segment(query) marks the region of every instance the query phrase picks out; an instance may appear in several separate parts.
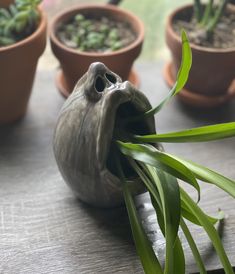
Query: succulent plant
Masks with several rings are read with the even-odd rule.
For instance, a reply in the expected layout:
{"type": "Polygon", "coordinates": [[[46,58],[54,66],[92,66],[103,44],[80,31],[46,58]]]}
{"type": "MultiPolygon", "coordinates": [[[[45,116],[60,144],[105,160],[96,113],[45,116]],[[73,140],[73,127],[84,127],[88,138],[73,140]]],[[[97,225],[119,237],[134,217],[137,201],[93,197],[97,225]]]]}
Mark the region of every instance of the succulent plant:
{"type": "Polygon", "coordinates": [[[198,27],[201,31],[201,36],[204,32],[204,35],[211,36],[222,15],[225,10],[226,6],[229,1],[230,0],[220,0],[220,4],[214,4],[214,0],[208,0],[208,3],[205,5],[202,4],[200,0],[194,0],[194,15],[197,21],[198,25],[198,27]]]}
{"type": "Polygon", "coordinates": [[[15,0],[15,2],[8,7],[10,8],[0,8],[0,46],[7,46],[15,43],[25,38],[35,31],[39,21],[39,13],[37,7],[42,0],[15,0]]]}
{"type": "Polygon", "coordinates": [[[185,274],[185,260],[184,253],[178,233],[180,227],[185,235],[193,254],[196,263],[201,274],[207,273],[197,246],[185,220],[201,227],[207,233],[224,268],[225,273],[230,274],[234,273],[217,231],[214,225],[224,217],[221,211],[216,218],[209,216],[199,207],[200,193],[200,187],[197,180],[217,186],[235,198],[235,181],[225,177],[212,170],[198,164],[164,152],[159,142],[181,143],[186,142],[200,142],[226,138],[235,136],[235,122],[208,126],[162,134],[156,134],[153,116],[158,113],[167,102],[182,89],[187,80],[192,61],[192,55],[186,33],[182,31],[182,60],[175,84],[167,96],[156,107],[152,108],[146,97],[132,85],[128,81],[122,82],[120,78],[101,63],[95,63],[91,65],[87,73],[80,79],[71,95],[65,103],[60,113],[54,135],[54,152],[57,163],[63,177],[81,200],[94,206],[108,207],[119,205],[124,199],[126,206],[137,251],[146,274],[185,274]],[[166,246],[164,271],[152,247],[138,214],[134,201],[134,196],[141,191],[148,191],[150,195],[152,204],[155,210],[159,226],[165,238],[166,246]],[[198,199],[196,203],[178,182],[178,178],[195,188],[198,194],[198,199]]]}
{"type": "Polygon", "coordinates": [[[68,22],[62,25],[61,26],[58,31],[57,34],[59,38],[63,43],[69,47],[75,48],[80,51],[89,51],[98,52],[113,51],[118,50],[132,42],[135,38],[135,35],[132,30],[127,28],[126,24],[123,22],[116,22],[113,20],[106,17],[96,18],[91,18],[78,13],[68,22]],[[128,31],[124,40],[121,36],[128,31]]]}

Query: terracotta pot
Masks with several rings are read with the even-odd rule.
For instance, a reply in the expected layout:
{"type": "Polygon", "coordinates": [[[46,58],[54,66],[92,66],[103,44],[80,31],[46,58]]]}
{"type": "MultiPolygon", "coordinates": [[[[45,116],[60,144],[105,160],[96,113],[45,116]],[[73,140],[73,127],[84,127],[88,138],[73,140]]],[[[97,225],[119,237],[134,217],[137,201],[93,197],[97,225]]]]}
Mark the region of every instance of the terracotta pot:
{"type": "MultiPolygon", "coordinates": [[[[178,94],[188,103],[194,105],[199,105],[201,100],[202,102],[204,97],[207,99],[204,106],[216,106],[230,99],[234,94],[234,87],[231,89],[231,84],[235,76],[235,48],[221,49],[207,48],[191,43],[190,45],[192,50],[193,62],[188,81],[185,87],[185,92],[178,94]],[[212,97],[216,104],[210,104],[210,98],[212,97]],[[195,97],[199,99],[195,101],[195,97]],[[193,93],[191,97],[190,93],[193,93]]],[[[193,10],[192,5],[186,5],[173,11],[168,18],[166,28],[166,42],[171,52],[172,57],[171,72],[174,82],[181,60],[181,40],[179,35],[173,30],[173,20],[176,18],[180,18],[185,19],[185,16],[191,17],[193,10]]],[[[165,78],[169,78],[169,74],[165,78]]]]}
{"type": "Polygon", "coordinates": [[[13,0],[1,0],[0,4],[0,8],[6,8],[7,7],[15,1],[13,0]]]}
{"type": "MultiPolygon", "coordinates": [[[[126,117],[145,112],[152,107],[145,95],[134,87],[129,81],[122,82],[119,76],[114,73],[101,63],[93,63],[85,75],[80,79],[75,87],[73,92],[66,101],[60,112],[55,130],[53,143],[54,153],[59,169],[64,179],[67,183],[81,200],[91,205],[101,207],[112,207],[121,205],[123,202],[123,194],[122,183],[117,176],[117,171],[115,167],[115,160],[112,142],[113,136],[115,130],[126,130],[121,126],[126,117]]],[[[132,132],[135,134],[155,134],[155,126],[154,117],[148,117],[132,124],[132,132]]],[[[139,179],[134,177],[127,172],[135,183],[135,187],[138,186],[139,179]]],[[[141,184],[136,193],[145,191],[141,184]]],[[[124,162],[124,167],[129,164],[124,162]]]]}
{"type": "Polygon", "coordinates": [[[0,81],[1,85],[0,98],[0,124],[12,122],[20,118],[25,114],[32,87],[38,59],[45,49],[46,43],[46,31],[47,21],[46,16],[40,9],[41,20],[37,30],[30,36],[12,45],[5,47],[0,47],[0,81]]]}
{"type": "Polygon", "coordinates": [[[144,27],[142,22],[135,16],[129,12],[112,5],[79,5],[79,6],[72,8],[61,13],[56,17],[54,19],[51,25],[50,37],[52,50],[55,55],[60,62],[63,73],[64,84],[71,93],[75,84],[87,70],[90,64],[94,62],[101,62],[108,66],[112,70],[122,77],[123,80],[127,80],[129,76],[134,61],[140,54],[144,37],[144,27]],[[137,34],[137,38],[133,43],[126,47],[111,53],[103,53],[79,52],[75,49],[69,48],[60,42],[56,35],[58,27],[72,17],[78,13],[96,15],[98,14],[108,16],[115,19],[128,22],[133,29],[137,34]]]}

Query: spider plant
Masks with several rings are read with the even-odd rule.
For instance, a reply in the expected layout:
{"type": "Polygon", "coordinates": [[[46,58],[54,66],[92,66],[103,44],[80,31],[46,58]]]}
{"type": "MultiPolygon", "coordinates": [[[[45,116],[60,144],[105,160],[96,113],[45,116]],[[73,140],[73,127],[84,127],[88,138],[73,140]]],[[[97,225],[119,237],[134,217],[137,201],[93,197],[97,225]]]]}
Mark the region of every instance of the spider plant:
{"type": "Polygon", "coordinates": [[[226,6],[229,1],[230,0],[220,0],[219,4],[214,4],[214,0],[209,0],[207,4],[203,5],[200,0],[194,0],[194,16],[197,20],[198,28],[201,32],[205,33],[207,37],[210,37],[212,34],[220,19],[224,12],[226,6]]]}
{"type": "Polygon", "coordinates": [[[37,7],[42,0],[15,0],[15,2],[8,7],[10,8],[0,8],[0,46],[6,46],[11,45],[25,38],[35,31],[36,28],[39,21],[39,13],[37,7]]]}
{"type": "Polygon", "coordinates": [[[169,274],[176,273],[178,274],[185,273],[185,262],[184,251],[178,234],[180,226],[192,251],[197,266],[200,273],[206,273],[205,267],[197,246],[185,220],[202,227],[208,235],[223,266],[225,273],[230,274],[234,273],[217,231],[214,225],[224,217],[221,211],[217,217],[208,216],[198,205],[200,198],[200,188],[198,180],[215,185],[223,190],[233,197],[235,197],[235,181],[225,177],[216,172],[198,164],[167,153],[155,146],[154,143],[163,142],[181,143],[186,142],[199,142],[210,141],[235,136],[235,122],[207,126],[175,132],[141,136],[128,132],[128,128],[131,128],[131,123],[139,121],[145,117],[157,114],[168,101],[181,90],[187,80],[192,61],[191,51],[187,37],[184,31],[182,31],[182,60],[175,84],[165,99],[156,107],[143,114],[136,116],[127,118],[119,131],[113,138],[113,142],[116,146],[114,152],[116,169],[119,177],[123,184],[123,192],[131,226],[134,242],[144,270],[146,274],[162,273],[169,274]],[[133,183],[127,173],[124,164],[123,158],[124,156],[133,172],[140,178],[150,195],[152,204],[156,212],[158,224],[165,238],[165,259],[164,270],[160,263],[159,259],[155,253],[143,227],[134,202],[133,183]],[[196,203],[185,190],[178,183],[177,179],[180,179],[195,188],[198,194],[198,200],[196,203]]]}

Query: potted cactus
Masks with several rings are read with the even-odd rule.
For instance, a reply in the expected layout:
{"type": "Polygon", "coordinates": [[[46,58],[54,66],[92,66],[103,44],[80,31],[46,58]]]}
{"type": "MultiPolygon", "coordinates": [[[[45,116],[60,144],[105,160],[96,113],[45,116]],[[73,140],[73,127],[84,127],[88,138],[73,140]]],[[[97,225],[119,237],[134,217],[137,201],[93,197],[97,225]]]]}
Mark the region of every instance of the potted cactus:
{"type": "Polygon", "coordinates": [[[172,56],[172,63],[167,65],[164,72],[165,78],[168,84],[172,85],[176,76],[177,70],[180,64],[180,37],[179,32],[182,27],[186,30],[188,34],[193,56],[193,63],[189,78],[184,90],[179,95],[182,100],[188,104],[200,107],[214,107],[222,104],[230,100],[235,94],[235,87],[232,83],[235,76],[235,41],[233,33],[235,28],[235,15],[230,9],[226,8],[228,0],[222,0],[216,4],[211,0],[205,5],[200,2],[200,0],[195,0],[193,5],[189,5],[178,8],[171,13],[168,18],[166,28],[166,41],[172,56]]]}
{"type": "Polygon", "coordinates": [[[38,59],[45,49],[46,41],[46,17],[42,10],[38,8],[40,1],[38,0],[14,0],[16,1],[8,6],[8,7],[0,9],[0,57],[1,61],[0,72],[1,91],[0,110],[0,123],[8,123],[17,120],[25,114],[33,82],[38,59]]]}
{"type": "Polygon", "coordinates": [[[125,80],[129,79],[137,85],[138,80],[137,75],[133,72],[132,67],[133,63],[140,53],[144,37],[144,28],[142,22],[134,15],[114,5],[81,5],[62,12],[54,18],[51,27],[50,38],[52,50],[59,61],[61,65],[61,71],[57,74],[56,82],[59,89],[66,97],[71,93],[76,82],[85,73],[92,62],[100,61],[104,63],[119,74],[125,80]]]}
{"type": "Polygon", "coordinates": [[[164,152],[163,148],[159,142],[201,142],[231,137],[235,136],[235,122],[163,134],[156,134],[153,116],[175,95],[182,89],[188,77],[192,59],[189,45],[186,34],[182,32],[183,51],[182,53],[183,59],[173,88],[164,100],[160,102],[158,106],[152,108],[147,98],[128,81],[123,82],[119,76],[111,71],[103,63],[93,63],[86,74],[79,80],[73,92],[63,106],[59,116],[54,135],[54,153],[60,171],[64,179],[81,200],[93,206],[104,207],[108,208],[121,205],[125,200],[136,248],[146,274],[162,273],[175,274],[185,274],[185,262],[184,253],[178,233],[180,227],[185,235],[193,254],[200,273],[207,273],[203,261],[185,220],[200,226],[206,231],[216,251],[227,274],[234,274],[233,270],[214,225],[224,216],[221,211],[216,218],[206,215],[199,206],[178,183],[177,177],[195,188],[198,194],[198,203],[200,199],[200,187],[196,179],[215,185],[235,198],[235,182],[203,166],[164,152]],[[152,204],[156,212],[159,226],[166,240],[165,261],[164,271],[154,251],[139,218],[134,201],[134,195],[147,190],[151,197],[152,204]]]}

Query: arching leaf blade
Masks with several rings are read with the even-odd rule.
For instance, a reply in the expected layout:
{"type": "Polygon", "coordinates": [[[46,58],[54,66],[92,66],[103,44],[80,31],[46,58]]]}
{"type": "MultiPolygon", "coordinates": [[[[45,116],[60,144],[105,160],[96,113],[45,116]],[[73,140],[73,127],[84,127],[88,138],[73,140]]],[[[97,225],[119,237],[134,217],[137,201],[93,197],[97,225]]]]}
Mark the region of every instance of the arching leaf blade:
{"type": "Polygon", "coordinates": [[[150,242],[139,219],[135,206],[133,199],[126,183],[125,182],[123,189],[124,196],[125,202],[127,209],[130,222],[133,236],[135,243],[138,255],[139,255],[142,265],[146,274],[163,274],[163,272],[160,264],[153,250],[150,242]]]}
{"type": "Polygon", "coordinates": [[[171,155],[171,156],[180,161],[191,170],[196,177],[201,180],[208,183],[213,184],[220,188],[235,198],[235,181],[224,176],[208,168],[188,160],[187,160],[171,155]]]}
{"type": "Polygon", "coordinates": [[[230,122],[232,123],[226,123],[201,127],[175,132],[168,133],[162,134],[156,134],[141,136],[134,136],[134,139],[145,143],[156,142],[168,142],[172,143],[191,142],[203,142],[222,139],[226,138],[233,137],[235,136],[235,122],[230,122]]]}
{"type": "Polygon", "coordinates": [[[198,193],[198,201],[200,198],[200,188],[193,174],[183,163],[164,152],[162,152],[153,147],[154,146],[147,145],[128,143],[124,143],[120,141],[117,141],[117,144],[123,154],[129,156],[138,161],[151,165],[168,173],[175,177],[183,180],[188,183],[196,189],[198,193]]]}
{"type": "Polygon", "coordinates": [[[195,242],[190,232],[190,231],[187,226],[183,219],[184,218],[181,218],[180,225],[184,234],[191,249],[196,263],[200,272],[200,274],[206,274],[207,272],[206,270],[200,254],[197,247],[195,242]]]}
{"type": "Polygon", "coordinates": [[[216,230],[202,210],[198,206],[182,188],[180,188],[181,197],[190,209],[194,213],[198,220],[204,228],[210,239],[218,255],[226,273],[229,274],[234,274],[233,269],[225,251],[218,234],[216,230]]]}

